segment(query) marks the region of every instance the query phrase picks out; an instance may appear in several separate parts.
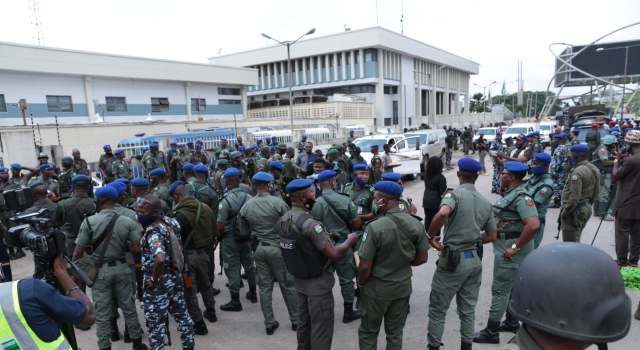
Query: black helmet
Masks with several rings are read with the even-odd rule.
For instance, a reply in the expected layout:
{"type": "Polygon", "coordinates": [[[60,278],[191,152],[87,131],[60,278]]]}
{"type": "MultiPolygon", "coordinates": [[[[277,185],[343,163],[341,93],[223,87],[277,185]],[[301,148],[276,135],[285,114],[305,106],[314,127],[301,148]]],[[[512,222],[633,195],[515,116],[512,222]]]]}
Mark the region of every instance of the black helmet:
{"type": "Polygon", "coordinates": [[[61,161],[62,166],[65,167],[69,167],[73,166],[74,160],[73,162],[73,158],[69,157],[63,157],[61,161]]]}
{"type": "Polygon", "coordinates": [[[521,264],[511,295],[510,311],[526,325],[563,338],[594,343],[606,343],[618,340],[627,335],[630,326],[631,314],[630,298],[625,294],[624,284],[617,265],[611,257],[601,250],[588,245],[576,243],[559,243],[545,246],[530,253],[521,264]]]}

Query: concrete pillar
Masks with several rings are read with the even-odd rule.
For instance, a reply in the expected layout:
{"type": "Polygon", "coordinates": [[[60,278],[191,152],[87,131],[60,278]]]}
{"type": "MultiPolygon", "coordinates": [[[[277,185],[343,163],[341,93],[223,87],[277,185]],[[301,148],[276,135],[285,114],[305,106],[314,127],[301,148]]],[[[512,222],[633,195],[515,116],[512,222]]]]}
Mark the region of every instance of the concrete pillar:
{"type": "Polygon", "coordinates": [[[334,66],[333,75],[333,79],[334,81],[338,81],[338,55],[339,54],[335,53],[333,55],[333,68],[334,66]]]}
{"type": "Polygon", "coordinates": [[[347,59],[346,52],[342,51],[340,54],[342,66],[341,71],[342,69],[342,80],[346,80],[346,69],[347,59]]]}
{"type": "Polygon", "coordinates": [[[416,123],[419,124],[418,121],[421,121],[422,113],[422,90],[419,83],[415,89],[415,93],[416,99],[415,98],[416,104],[416,109],[415,107],[417,119],[416,123]]]}
{"type": "MultiPolygon", "coordinates": [[[[91,122],[97,122],[94,100],[93,102],[93,96],[92,77],[84,76],[83,82],[85,95],[85,99],[87,108],[88,120],[91,122]]],[[[105,109],[106,112],[106,106],[105,109]]]]}
{"type": "Polygon", "coordinates": [[[327,82],[331,80],[330,77],[330,73],[329,58],[329,54],[328,54],[324,56],[325,70],[325,82],[327,82]]]}
{"type": "Polygon", "coordinates": [[[299,60],[296,59],[292,60],[292,73],[294,73],[293,85],[296,86],[300,85],[299,84],[298,67],[299,66],[298,61],[299,60]]]}
{"type": "MultiPolygon", "coordinates": [[[[191,121],[192,117],[191,104],[190,85],[191,85],[189,81],[184,83],[185,103],[185,109],[187,121],[191,121]]],[[[241,89],[245,90],[245,86],[241,89]]]]}
{"type": "Polygon", "coordinates": [[[355,70],[355,56],[357,53],[357,51],[350,51],[350,66],[351,70],[350,73],[350,77],[352,80],[356,79],[355,70]]]}
{"type": "Polygon", "coordinates": [[[246,87],[243,86],[241,89],[241,104],[242,108],[241,111],[241,115],[245,118],[247,117],[248,105],[247,91],[246,87]]]}
{"type": "Polygon", "coordinates": [[[309,66],[310,74],[310,84],[314,84],[315,82],[315,71],[316,69],[314,67],[314,59],[316,59],[316,57],[310,57],[310,62],[309,60],[310,68],[309,66]]]}
{"type": "Polygon", "coordinates": [[[271,83],[271,64],[267,64],[267,82],[266,87],[267,85],[267,89],[271,89],[272,88],[271,83]]]}
{"type": "Polygon", "coordinates": [[[364,49],[360,49],[359,52],[359,57],[360,55],[359,62],[359,78],[363,79],[364,77],[364,68],[365,64],[364,55],[364,49]]]}
{"type": "Polygon", "coordinates": [[[278,78],[278,86],[281,88],[285,86],[286,79],[284,74],[285,70],[284,69],[286,65],[284,62],[280,62],[280,71],[281,73],[278,78]]]}
{"type": "Polygon", "coordinates": [[[378,49],[377,55],[378,65],[378,81],[376,85],[375,106],[375,121],[377,129],[382,130],[384,129],[384,107],[385,109],[384,100],[384,78],[383,74],[384,60],[383,50],[378,49]]]}
{"type": "Polygon", "coordinates": [[[307,72],[306,58],[303,58],[302,61],[302,72],[303,76],[302,83],[303,85],[307,85],[307,77],[306,70],[307,72]]]}
{"type": "Polygon", "coordinates": [[[266,80],[265,75],[266,77],[266,69],[265,65],[260,65],[260,72],[261,76],[260,81],[261,83],[260,90],[265,90],[266,88],[266,80]]]}

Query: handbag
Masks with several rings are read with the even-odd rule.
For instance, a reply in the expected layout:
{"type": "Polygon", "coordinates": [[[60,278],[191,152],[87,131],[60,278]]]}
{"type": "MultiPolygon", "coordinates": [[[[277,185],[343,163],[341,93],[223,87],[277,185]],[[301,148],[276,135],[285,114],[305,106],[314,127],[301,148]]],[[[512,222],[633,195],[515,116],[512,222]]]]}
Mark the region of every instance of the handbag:
{"type": "MultiPolygon", "coordinates": [[[[99,270],[102,265],[102,260],[106,251],[106,248],[113,234],[113,229],[119,216],[118,214],[114,214],[110,220],[103,233],[91,245],[94,252],[103,247],[96,261],[88,254],[84,251],[81,257],[77,258],[74,262],[87,276],[91,282],[88,286],[91,287],[95,282],[99,270]]],[[[93,231],[87,219],[85,219],[90,232],[93,237],[93,231]]]]}

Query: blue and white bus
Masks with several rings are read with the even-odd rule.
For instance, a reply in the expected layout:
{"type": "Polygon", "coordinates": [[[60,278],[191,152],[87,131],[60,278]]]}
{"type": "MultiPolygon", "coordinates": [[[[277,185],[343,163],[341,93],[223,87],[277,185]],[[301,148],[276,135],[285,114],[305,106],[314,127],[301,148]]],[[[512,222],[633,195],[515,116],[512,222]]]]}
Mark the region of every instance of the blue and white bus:
{"type": "Polygon", "coordinates": [[[230,128],[216,128],[211,129],[174,133],[162,133],[147,136],[143,134],[136,136],[123,139],[117,144],[117,149],[123,149],[127,157],[143,154],[152,142],[157,141],[161,150],[168,149],[171,142],[175,142],[179,144],[184,144],[191,142],[202,141],[204,150],[212,149],[216,146],[219,146],[222,139],[226,139],[231,145],[236,139],[236,134],[234,129],[230,128]]]}

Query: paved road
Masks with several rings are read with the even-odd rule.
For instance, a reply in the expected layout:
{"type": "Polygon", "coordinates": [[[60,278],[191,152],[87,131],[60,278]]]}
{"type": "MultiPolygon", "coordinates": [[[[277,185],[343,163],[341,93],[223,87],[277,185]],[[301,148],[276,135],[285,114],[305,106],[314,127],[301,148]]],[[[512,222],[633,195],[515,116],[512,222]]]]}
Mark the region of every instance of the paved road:
{"type": "MultiPolygon", "coordinates": [[[[208,325],[210,335],[196,338],[197,349],[270,350],[295,349],[296,345],[295,333],[291,331],[285,306],[279,288],[275,288],[273,297],[275,314],[282,327],[272,336],[265,335],[262,315],[258,304],[252,304],[243,297],[247,287],[241,292],[244,311],[239,313],[218,311],[218,323],[208,325]]],[[[436,258],[435,252],[430,250],[428,263],[414,269],[413,286],[410,309],[404,333],[404,349],[426,349],[427,311],[428,299],[436,258]]],[[[357,349],[357,335],[358,321],[345,325],[341,323],[342,313],[342,300],[337,282],[334,288],[336,323],[332,349],[341,350],[357,349]]],[[[485,247],[485,257],[483,261],[483,278],[476,313],[476,330],[486,325],[491,296],[490,289],[492,278],[492,249],[490,245],[485,247]]],[[[459,324],[454,299],[447,315],[443,349],[460,349],[459,324]]],[[[614,256],[613,223],[604,222],[594,245],[614,256]]],[[[610,345],[610,349],[637,349],[637,345],[640,340],[640,321],[633,320],[629,335],[624,339],[610,345]]],[[[555,243],[555,224],[559,209],[550,209],[547,218],[548,225],[546,229],[543,244],[555,243]]],[[[420,205],[423,191],[423,183],[419,180],[405,183],[406,193],[420,205]]],[[[78,331],[77,335],[83,349],[96,349],[95,327],[86,332],[78,331]]],[[[477,185],[478,190],[493,202],[498,197],[490,193],[491,176],[480,176],[477,185]]],[[[26,277],[31,273],[33,264],[24,258],[13,264],[17,277],[26,277]]],[[[229,301],[229,294],[224,285],[227,279],[216,274],[216,286],[224,291],[217,297],[218,306],[229,301]]],[[[599,221],[592,217],[583,234],[583,242],[590,243],[599,221]]],[[[459,184],[453,169],[445,174],[450,188],[459,184]]],[[[635,310],[640,298],[640,292],[635,290],[627,290],[635,310]]],[[[179,337],[172,322],[173,349],[181,348],[175,342],[179,337]]],[[[111,347],[115,350],[131,348],[130,344],[118,342],[111,347]]],[[[497,345],[474,345],[474,349],[498,349],[497,345]]],[[[384,330],[379,337],[379,348],[384,349],[384,330]]],[[[509,341],[511,334],[503,333],[500,338],[503,343],[509,341]]],[[[141,311],[138,318],[144,322],[141,311]]],[[[120,317],[120,330],[124,323],[120,317]]]]}

